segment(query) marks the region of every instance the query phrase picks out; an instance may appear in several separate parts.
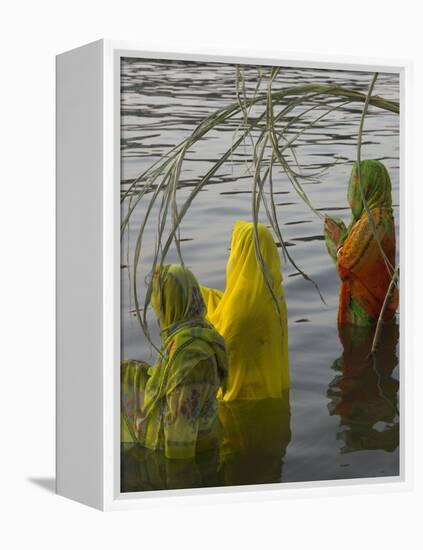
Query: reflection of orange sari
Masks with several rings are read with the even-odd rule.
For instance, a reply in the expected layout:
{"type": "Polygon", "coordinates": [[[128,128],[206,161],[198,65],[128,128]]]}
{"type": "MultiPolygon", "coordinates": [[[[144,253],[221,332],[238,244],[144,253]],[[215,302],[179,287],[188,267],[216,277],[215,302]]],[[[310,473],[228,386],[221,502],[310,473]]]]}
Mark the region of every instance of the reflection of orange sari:
{"type": "Polygon", "coordinates": [[[393,372],[398,363],[397,350],[399,331],[395,321],[384,325],[376,353],[372,357],[370,353],[374,336],[375,327],[360,327],[349,325],[339,326],[339,335],[343,350],[342,356],[334,362],[332,367],[336,374],[327,391],[329,414],[339,417],[338,440],[344,442],[339,452],[344,453],[365,450],[381,450],[392,452],[399,448],[398,394],[399,382],[393,372]]]}
{"type": "MultiPolygon", "coordinates": [[[[358,324],[370,324],[378,319],[391,279],[391,274],[389,273],[378,243],[374,237],[367,214],[363,214],[359,220],[353,225],[338,254],[337,269],[341,279],[340,301],[338,315],[338,323],[343,324],[347,323],[358,324]],[[357,323],[356,318],[364,316],[359,314],[361,308],[369,318],[367,323],[357,323]],[[354,301],[359,307],[354,308],[354,301]]],[[[380,208],[373,208],[371,211],[378,239],[387,258],[391,265],[395,265],[395,231],[393,219],[390,209],[380,208]]],[[[398,304],[398,292],[395,288],[389,301],[384,318],[385,321],[390,320],[394,317],[398,304]]]]}

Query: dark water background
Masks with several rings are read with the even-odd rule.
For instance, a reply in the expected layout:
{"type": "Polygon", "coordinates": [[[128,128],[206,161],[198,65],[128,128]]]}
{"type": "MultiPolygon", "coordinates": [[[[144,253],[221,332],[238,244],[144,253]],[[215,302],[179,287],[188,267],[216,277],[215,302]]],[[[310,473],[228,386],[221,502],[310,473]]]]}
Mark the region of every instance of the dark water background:
{"type": "MultiPolygon", "coordinates": [[[[227,463],[223,479],[200,474],[186,482],[187,486],[319,480],[399,475],[399,420],[395,410],[398,406],[398,349],[396,327],[385,331],[376,372],[366,359],[372,335],[359,334],[360,347],[351,349],[351,335],[339,334],[336,324],[339,282],[335,267],[326,251],[322,235],[322,222],[296,194],[286,175],[274,172],[279,223],[292,255],[299,266],[318,283],[327,305],[322,303],[314,287],[297,274],[290,264],[282,263],[289,322],[289,345],[291,378],[290,411],[281,413],[280,446],[272,451],[272,466],[264,455],[253,456],[254,438],[247,435],[249,452],[227,463]]],[[[235,101],[235,66],[225,64],[127,59],[122,61],[121,82],[121,181],[123,190],[137,176],[193,131],[198,122],[217,109],[235,101]]],[[[239,148],[219,171],[213,181],[197,196],[181,226],[181,244],[184,260],[203,285],[224,290],[225,269],[233,224],[238,219],[251,220],[251,178],[246,163],[252,152],[248,144],[239,148]]],[[[363,104],[353,103],[328,116],[301,136],[294,147],[303,170],[329,168],[316,182],[303,183],[313,205],[321,212],[340,217],[348,224],[350,215],[346,198],[347,185],[352,163],[356,156],[356,138],[363,104]]],[[[363,135],[362,158],[378,159],[385,163],[391,176],[397,233],[399,226],[399,116],[370,106],[363,135]]],[[[187,197],[191,187],[230,146],[239,122],[239,118],[211,132],[188,153],[181,177],[180,202],[187,197]]],[[[308,83],[324,83],[347,87],[366,93],[373,74],[363,72],[283,68],[274,83],[273,89],[308,83]]],[[[146,343],[134,314],[134,305],[130,295],[127,267],[122,267],[121,344],[122,356],[154,362],[154,350],[146,343]]],[[[157,209],[153,209],[151,223],[147,224],[138,282],[141,289],[151,264],[155,239],[157,209]]],[[[161,462],[154,470],[162,481],[152,482],[133,472],[133,484],[126,490],[141,490],[185,485],[166,481],[169,477],[182,480],[182,473],[164,474],[166,468],[161,462]]],[[[146,202],[141,201],[122,245],[122,266],[126,266],[131,255],[139,222],[145,210],[146,202]]],[[[397,74],[380,74],[373,93],[391,99],[399,100],[399,78],[397,74]]],[[[255,431],[266,423],[267,407],[265,403],[255,411],[248,410],[243,417],[253,418],[255,431]]],[[[245,70],[248,91],[252,93],[257,77],[257,68],[248,66],[245,70]]],[[[132,453],[127,463],[138,472],[147,468],[132,453]]],[[[155,318],[150,313],[149,318],[154,341],[160,342],[155,318]]],[[[167,262],[177,261],[176,252],[171,250],[167,262]]],[[[160,461],[157,457],[150,457],[148,463],[160,461]]]]}

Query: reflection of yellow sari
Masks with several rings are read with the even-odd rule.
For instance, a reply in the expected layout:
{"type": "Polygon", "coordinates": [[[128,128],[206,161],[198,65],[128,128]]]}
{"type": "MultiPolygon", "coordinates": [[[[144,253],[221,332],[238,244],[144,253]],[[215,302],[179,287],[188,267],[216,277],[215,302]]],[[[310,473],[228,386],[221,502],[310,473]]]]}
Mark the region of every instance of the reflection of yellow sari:
{"type": "Polygon", "coordinates": [[[228,380],[226,392],[220,391],[218,397],[225,401],[276,398],[280,398],[289,385],[287,313],[283,290],[279,254],[270,232],[264,225],[258,224],[258,235],[262,257],[265,263],[272,290],[278,303],[277,307],[269,289],[266,285],[258,259],[255,254],[253,224],[242,221],[236,221],[232,237],[231,250],[226,270],[226,287],[223,293],[217,290],[201,287],[202,292],[207,308],[207,317],[224,338],[228,354],[228,380]]]}
{"type": "Polygon", "coordinates": [[[291,438],[289,392],[284,392],[282,399],[245,400],[221,402],[219,408],[219,417],[223,426],[224,433],[220,456],[224,485],[236,485],[270,483],[279,483],[282,479],[283,458],[291,438]]]}
{"type": "Polygon", "coordinates": [[[164,452],[154,451],[133,443],[121,445],[121,492],[147,491],[158,490],[220,486],[224,483],[219,465],[219,447],[212,448],[197,455],[191,459],[176,460],[166,458],[164,452]]]}

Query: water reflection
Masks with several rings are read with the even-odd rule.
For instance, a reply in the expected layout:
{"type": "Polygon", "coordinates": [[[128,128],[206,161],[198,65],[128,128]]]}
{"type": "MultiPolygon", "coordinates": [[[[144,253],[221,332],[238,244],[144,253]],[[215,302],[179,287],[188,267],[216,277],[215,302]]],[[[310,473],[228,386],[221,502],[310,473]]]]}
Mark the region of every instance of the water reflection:
{"type": "Polygon", "coordinates": [[[235,401],[222,403],[220,410],[220,416],[224,430],[224,437],[221,452],[221,460],[222,474],[225,485],[233,485],[275,483],[280,482],[282,478],[283,459],[291,438],[289,397],[287,393],[283,399],[268,399],[253,401],[235,401]]]}
{"type": "Polygon", "coordinates": [[[148,491],[170,489],[178,489],[221,486],[222,482],[221,470],[219,466],[219,454],[218,450],[200,453],[193,459],[185,460],[167,459],[163,452],[149,450],[137,444],[121,444],[121,492],[148,491]]]}
{"type": "Polygon", "coordinates": [[[282,399],[268,399],[252,401],[234,401],[221,404],[219,412],[223,430],[221,448],[213,451],[199,454],[193,460],[174,460],[166,459],[163,453],[146,449],[136,444],[123,444],[121,450],[121,492],[127,492],[200,487],[227,486],[251,484],[278,483],[282,478],[283,459],[291,438],[289,394],[282,399]]]}
{"type": "Polygon", "coordinates": [[[342,356],[333,363],[332,368],[337,373],[328,388],[327,395],[330,399],[328,407],[330,415],[339,415],[339,426],[336,438],[342,442],[340,453],[348,453],[364,450],[381,450],[389,452],[395,451],[399,447],[398,381],[392,374],[398,362],[397,347],[399,332],[397,324],[392,322],[384,325],[376,354],[373,359],[370,355],[374,332],[372,328],[355,327],[347,325],[339,328],[339,335],[343,348],[342,356]]]}

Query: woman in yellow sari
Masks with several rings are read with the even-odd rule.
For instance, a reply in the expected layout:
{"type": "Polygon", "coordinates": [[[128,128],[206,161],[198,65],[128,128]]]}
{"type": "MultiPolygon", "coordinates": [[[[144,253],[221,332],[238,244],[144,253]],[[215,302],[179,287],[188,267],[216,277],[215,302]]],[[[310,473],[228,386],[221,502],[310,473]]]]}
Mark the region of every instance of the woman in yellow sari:
{"type": "Polygon", "coordinates": [[[151,450],[164,451],[165,458],[188,459],[195,457],[196,453],[215,447],[220,440],[220,424],[218,419],[216,394],[219,387],[225,387],[227,367],[226,352],[223,338],[205,318],[205,306],[198,283],[191,271],[182,265],[167,265],[156,271],[153,277],[152,306],[159,320],[163,342],[163,346],[156,362],[152,367],[139,361],[127,360],[122,362],[121,379],[122,443],[135,442],[151,450]]]}
{"type": "Polygon", "coordinates": [[[226,269],[226,287],[224,292],[204,287],[201,289],[207,308],[207,317],[225,340],[228,356],[228,375],[227,388],[219,391],[218,397],[224,401],[280,398],[289,385],[287,312],[283,289],[279,254],[271,233],[264,225],[258,223],[258,241],[267,277],[267,285],[254,247],[254,227],[252,222],[236,221],[232,236],[230,254],[226,269]]]}

